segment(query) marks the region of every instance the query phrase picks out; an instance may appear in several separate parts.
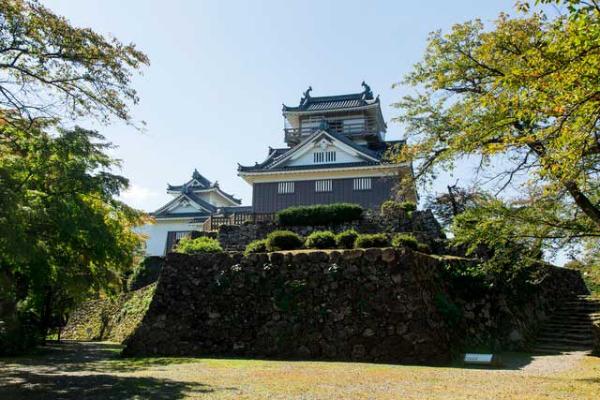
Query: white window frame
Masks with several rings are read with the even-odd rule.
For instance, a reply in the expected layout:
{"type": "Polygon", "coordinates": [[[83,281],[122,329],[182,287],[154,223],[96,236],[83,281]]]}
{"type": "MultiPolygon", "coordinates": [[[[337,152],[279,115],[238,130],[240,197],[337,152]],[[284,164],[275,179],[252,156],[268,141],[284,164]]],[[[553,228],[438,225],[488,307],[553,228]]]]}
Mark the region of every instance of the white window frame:
{"type": "Polygon", "coordinates": [[[332,192],[332,181],[331,179],[328,179],[324,180],[316,180],[315,183],[315,192],[320,192],[318,193],[327,192],[332,192]]]}
{"type": "Polygon", "coordinates": [[[364,177],[362,178],[354,178],[353,183],[353,190],[356,191],[365,191],[372,190],[372,178],[370,177],[364,177]]]}
{"type": "Polygon", "coordinates": [[[278,182],[278,194],[291,194],[295,192],[295,182],[291,181],[286,181],[284,182],[278,182]]]}
{"type": "Polygon", "coordinates": [[[336,151],[324,151],[322,152],[317,152],[313,153],[313,163],[317,164],[324,163],[331,163],[336,162],[336,151]]]}

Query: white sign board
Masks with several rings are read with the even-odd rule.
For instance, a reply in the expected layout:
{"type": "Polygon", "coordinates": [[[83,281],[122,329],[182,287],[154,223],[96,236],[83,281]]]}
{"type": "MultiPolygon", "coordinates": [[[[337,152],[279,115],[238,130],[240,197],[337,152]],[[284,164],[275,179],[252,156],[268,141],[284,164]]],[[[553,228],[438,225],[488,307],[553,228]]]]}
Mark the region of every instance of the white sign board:
{"type": "Polygon", "coordinates": [[[466,353],[464,357],[464,361],[465,363],[474,364],[492,364],[493,356],[493,354],[482,354],[470,353],[466,353]]]}

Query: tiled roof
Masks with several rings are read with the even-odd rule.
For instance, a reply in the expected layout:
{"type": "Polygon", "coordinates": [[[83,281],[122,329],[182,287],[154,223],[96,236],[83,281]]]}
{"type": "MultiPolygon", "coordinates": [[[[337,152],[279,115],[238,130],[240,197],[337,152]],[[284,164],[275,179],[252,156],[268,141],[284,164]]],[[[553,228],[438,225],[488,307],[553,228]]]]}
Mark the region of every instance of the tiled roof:
{"type": "Polygon", "coordinates": [[[192,192],[186,192],[185,195],[187,196],[196,203],[205,208],[211,212],[214,212],[217,208],[217,207],[209,203],[198,196],[192,192]]]}
{"type": "MultiPolygon", "coordinates": [[[[272,167],[291,151],[295,151],[302,147],[301,145],[286,149],[278,149],[287,151],[282,151],[275,157],[270,156],[261,163],[257,163],[253,166],[238,166],[238,171],[243,172],[250,172],[291,170],[304,169],[339,168],[354,166],[360,166],[377,165],[381,163],[381,160],[386,150],[397,144],[401,145],[405,142],[400,140],[394,141],[383,142],[383,145],[377,148],[369,148],[365,146],[357,144],[350,139],[343,135],[334,133],[327,132],[328,134],[360,152],[380,161],[371,161],[348,163],[317,164],[304,166],[286,167],[272,167]]],[[[304,141],[308,142],[319,136],[322,132],[316,132],[304,141]]]]}
{"type": "Polygon", "coordinates": [[[187,193],[185,194],[193,193],[194,190],[204,190],[213,188],[217,188],[219,192],[227,198],[236,203],[241,205],[241,200],[236,198],[232,195],[223,191],[218,185],[217,182],[213,183],[207,179],[203,176],[195,169],[192,176],[192,179],[184,184],[180,185],[167,185],[167,191],[174,192],[187,193]],[[195,181],[199,183],[196,185],[191,185],[195,181]]]}
{"type": "Polygon", "coordinates": [[[170,213],[152,213],[151,215],[158,218],[204,218],[202,217],[206,218],[211,214],[201,211],[197,211],[199,212],[176,213],[168,214],[170,213]]]}
{"type": "Polygon", "coordinates": [[[328,110],[351,109],[379,103],[379,98],[374,98],[372,93],[370,87],[363,82],[364,91],[360,93],[347,94],[334,96],[322,96],[314,97],[310,96],[311,87],[306,91],[300,101],[299,105],[295,107],[291,107],[283,105],[283,112],[306,111],[323,111],[328,110]]]}

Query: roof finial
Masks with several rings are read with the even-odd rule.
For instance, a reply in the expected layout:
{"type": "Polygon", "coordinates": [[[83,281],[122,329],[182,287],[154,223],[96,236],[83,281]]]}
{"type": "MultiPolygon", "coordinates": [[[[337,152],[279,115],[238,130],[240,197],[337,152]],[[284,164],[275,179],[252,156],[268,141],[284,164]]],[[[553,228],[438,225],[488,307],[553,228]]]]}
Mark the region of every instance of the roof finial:
{"type": "Polygon", "coordinates": [[[310,93],[312,90],[312,86],[309,86],[307,90],[304,93],[303,91],[303,96],[300,101],[300,103],[301,105],[305,103],[310,97],[310,93]]]}
{"type": "Polygon", "coordinates": [[[364,88],[363,93],[363,97],[366,99],[373,99],[373,94],[369,85],[363,80],[361,84],[362,87],[364,88]]]}
{"type": "Polygon", "coordinates": [[[192,178],[197,179],[199,179],[201,176],[197,169],[195,167],[193,174],[192,173],[192,178]]]}

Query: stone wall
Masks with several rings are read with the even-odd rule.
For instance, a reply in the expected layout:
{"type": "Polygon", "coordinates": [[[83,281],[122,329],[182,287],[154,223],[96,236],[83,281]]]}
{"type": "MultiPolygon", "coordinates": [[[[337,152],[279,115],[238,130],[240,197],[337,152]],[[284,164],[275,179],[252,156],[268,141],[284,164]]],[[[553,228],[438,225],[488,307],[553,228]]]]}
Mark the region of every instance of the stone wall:
{"type": "Polygon", "coordinates": [[[386,232],[390,233],[403,232],[411,232],[421,241],[428,244],[434,248],[438,245],[436,241],[444,237],[441,227],[430,210],[424,210],[396,216],[386,216],[373,212],[366,212],[362,221],[331,226],[281,226],[273,222],[262,222],[237,226],[233,225],[225,225],[220,227],[218,235],[219,241],[225,250],[232,251],[243,251],[250,242],[264,238],[272,231],[283,229],[290,230],[302,236],[307,236],[314,231],[329,230],[338,233],[349,229],[353,229],[361,233],[375,233],[386,232]]]}
{"type": "Polygon", "coordinates": [[[454,258],[447,260],[406,250],[384,249],[362,249],[341,251],[306,251],[287,253],[255,254],[245,257],[238,253],[190,256],[170,253],[160,277],[153,301],[142,323],[126,343],[124,355],[209,355],[255,357],[356,360],[380,362],[411,362],[431,364],[448,361],[454,351],[470,346],[491,345],[497,349],[524,349],[541,321],[567,297],[586,292],[578,271],[538,265],[535,280],[521,293],[500,293],[493,288],[481,293],[466,294],[445,276],[445,264],[470,261],[454,258]]]}
{"type": "Polygon", "coordinates": [[[453,329],[453,339],[455,343],[461,342],[462,348],[469,350],[485,348],[489,351],[510,350],[529,350],[534,343],[541,325],[565,299],[580,294],[587,294],[587,289],[579,271],[551,266],[546,264],[532,266],[532,274],[517,287],[503,287],[501,282],[487,282],[488,288],[468,292],[458,283],[447,282],[448,298],[457,306],[461,313],[461,319],[453,329]]]}
{"type": "Polygon", "coordinates": [[[125,355],[212,355],[315,359],[345,359],[386,362],[438,363],[447,361],[450,356],[447,329],[434,304],[434,294],[440,290],[434,258],[390,249],[366,249],[345,251],[256,254],[243,259],[239,254],[226,254],[191,256],[169,253],[152,303],[140,327],[126,343],[125,355]]]}

